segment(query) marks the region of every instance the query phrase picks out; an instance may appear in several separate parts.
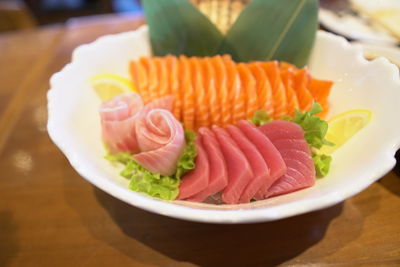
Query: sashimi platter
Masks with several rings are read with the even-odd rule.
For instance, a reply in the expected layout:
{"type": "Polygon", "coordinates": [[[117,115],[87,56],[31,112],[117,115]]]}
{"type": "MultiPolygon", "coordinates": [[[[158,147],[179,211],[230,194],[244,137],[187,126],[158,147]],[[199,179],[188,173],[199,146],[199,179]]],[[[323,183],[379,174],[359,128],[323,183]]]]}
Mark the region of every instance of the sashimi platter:
{"type": "Polygon", "coordinates": [[[48,100],[49,115],[48,128],[50,136],[80,175],[104,191],[130,204],[156,213],[187,220],[217,223],[244,223],[275,220],[331,206],[359,192],[384,175],[395,165],[394,155],[400,145],[400,82],[398,69],[384,58],[368,61],[363,58],[361,47],[353,46],[341,37],[317,30],[318,0],[252,0],[227,32],[223,33],[188,0],[159,1],[143,0],[147,24],[135,31],[101,37],[93,43],[81,46],[74,51],[71,63],[52,77],[48,100]]]}

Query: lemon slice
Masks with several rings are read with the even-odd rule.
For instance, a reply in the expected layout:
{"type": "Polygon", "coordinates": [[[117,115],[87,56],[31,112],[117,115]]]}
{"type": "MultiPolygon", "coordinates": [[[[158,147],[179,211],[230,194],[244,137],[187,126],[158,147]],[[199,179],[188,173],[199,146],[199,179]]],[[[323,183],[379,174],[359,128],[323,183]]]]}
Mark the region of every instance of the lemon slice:
{"type": "Polygon", "coordinates": [[[370,110],[362,109],[356,109],[354,110],[350,110],[337,115],[331,118],[328,122],[329,127],[327,133],[325,137],[328,141],[333,142],[336,146],[323,146],[320,151],[321,153],[329,155],[330,154],[345,143],[347,141],[355,134],[365,126],[366,126],[372,117],[372,113],[370,110]]]}
{"type": "Polygon", "coordinates": [[[132,84],[130,80],[120,76],[112,74],[101,74],[94,77],[90,80],[92,86],[95,91],[103,101],[107,101],[119,94],[134,91],[136,91],[132,84]]]}

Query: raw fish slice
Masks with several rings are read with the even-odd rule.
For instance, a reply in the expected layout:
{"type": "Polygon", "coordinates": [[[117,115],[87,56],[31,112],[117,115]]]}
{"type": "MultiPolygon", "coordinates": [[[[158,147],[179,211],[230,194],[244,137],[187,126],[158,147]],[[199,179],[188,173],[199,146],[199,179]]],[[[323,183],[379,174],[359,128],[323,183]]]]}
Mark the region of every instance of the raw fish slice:
{"type": "Polygon", "coordinates": [[[239,199],[245,188],[251,179],[253,175],[250,164],[244,154],[230,136],[224,129],[217,126],[213,126],[213,130],[216,135],[217,139],[219,143],[227,165],[228,177],[228,184],[225,188],[222,193],[222,200],[227,204],[235,204],[239,203],[239,199]]]}
{"type": "Polygon", "coordinates": [[[148,74],[147,70],[145,66],[141,60],[137,61],[132,61],[130,65],[131,74],[133,79],[134,84],[143,100],[144,104],[150,101],[150,97],[148,91],[148,74]]]}
{"type": "Polygon", "coordinates": [[[158,98],[158,91],[157,89],[158,85],[157,72],[156,67],[152,58],[144,57],[143,57],[139,59],[147,72],[148,82],[147,90],[149,98],[149,101],[153,100],[157,98],[158,98]]]}
{"type": "Polygon", "coordinates": [[[110,151],[110,153],[125,152],[138,153],[139,149],[136,138],[135,127],[138,116],[143,106],[143,102],[141,98],[138,94],[132,92],[116,96],[112,100],[105,102],[100,106],[99,111],[101,119],[102,133],[102,138],[105,144],[110,151]]]}
{"type": "Polygon", "coordinates": [[[238,118],[243,117],[244,119],[245,113],[245,104],[244,102],[245,98],[240,99],[241,91],[241,85],[240,80],[235,63],[230,57],[224,56],[225,65],[227,69],[227,73],[228,77],[227,76],[228,84],[227,82],[228,94],[228,98],[231,104],[231,119],[228,123],[232,123],[238,120],[238,118]]]}
{"type": "Polygon", "coordinates": [[[304,133],[302,129],[298,124],[294,123],[289,123],[288,125],[288,121],[281,120],[277,120],[263,125],[258,128],[265,134],[268,134],[268,138],[273,142],[276,140],[283,139],[297,139],[304,140],[304,133]]]}
{"type": "Polygon", "coordinates": [[[157,77],[159,82],[157,90],[158,92],[158,96],[161,97],[165,96],[170,94],[168,82],[168,76],[167,63],[166,58],[155,57],[154,60],[155,65],[157,72],[157,77]]]}
{"type": "Polygon", "coordinates": [[[276,139],[274,140],[274,144],[277,149],[281,149],[286,147],[290,147],[294,149],[303,151],[307,152],[307,151],[311,153],[309,146],[305,140],[304,139],[293,139],[283,138],[281,139],[276,139]]]}
{"type": "Polygon", "coordinates": [[[195,111],[195,129],[206,126],[207,128],[209,125],[209,112],[207,103],[206,92],[204,84],[201,59],[199,58],[194,59],[196,60],[192,60],[192,68],[193,72],[192,73],[194,90],[195,98],[194,96],[196,106],[195,111]]]}
{"type": "Polygon", "coordinates": [[[184,130],[180,122],[176,120],[172,113],[164,109],[153,109],[148,112],[141,112],[135,127],[136,135],[144,136],[144,134],[142,133],[154,131],[154,135],[146,134],[146,138],[138,139],[139,147],[144,148],[145,152],[142,152],[133,156],[138,163],[150,172],[157,173],[168,176],[174,174],[176,170],[178,161],[185,146],[184,130]],[[152,151],[148,149],[152,147],[152,151]]]}
{"type": "MultiPolygon", "coordinates": [[[[226,163],[219,144],[214,133],[209,129],[204,127],[199,129],[198,134],[202,136],[203,145],[205,149],[210,167],[209,168],[209,182],[207,188],[186,200],[190,201],[199,202],[203,202],[206,198],[215,194],[222,191],[226,187],[228,183],[228,176],[226,163]]],[[[197,169],[197,163],[196,166],[197,169]]]]}
{"type": "Polygon", "coordinates": [[[293,80],[294,72],[290,69],[286,69],[288,70],[282,70],[281,72],[281,76],[285,89],[287,100],[287,115],[292,116],[294,116],[296,109],[299,109],[299,105],[296,93],[293,88],[293,80]]]}
{"type": "Polygon", "coordinates": [[[269,179],[265,183],[255,195],[255,198],[259,200],[264,199],[268,189],[274,182],[286,172],[286,165],[281,155],[277,149],[269,139],[269,138],[262,133],[259,129],[251,123],[245,120],[242,120],[237,123],[237,125],[240,129],[255,146],[261,154],[263,156],[264,160],[268,167],[270,172],[269,179]]]}
{"type": "Polygon", "coordinates": [[[268,115],[272,117],[274,112],[273,106],[272,95],[272,90],[270,82],[266,74],[261,67],[259,62],[254,62],[248,65],[257,83],[257,91],[258,99],[257,110],[262,109],[267,111],[268,115]]]}
{"type": "Polygon", "coordinates": [[[216,56],[212,58],[214,66],[216,73],[216,81],[218,94],[219,104],[221,108],[220,111],[222,115],[220,121],[220,125],[225,126],[223,125],[228,125],[231,120],[231,104],[229,98],[228,87],[228,80],[227,69],[225,65],[224,60],[221,56],[216,56]]]}
{"type": "Polygon", "coordinates": [[[210,171],[210,165],[208,157],[202,141],[203,137],[199,134],[196,138],[196,146],[197,154],[195,162],[196,167],[194,169],[187,173],[182,177],[182,181],[179,187],[179,194],[177,199],[181,200],[186,198],[191,197],[205,189],[206,189],[209,183],[210,171]]]}
{"type": "Polygon", "coordinates": [[[314,185],[315,181],[315,169],[311,154],[309,147],[299,144],[302,142],[306,143],[304,137],[301,139],[297,138],[304,135],[304,133],[300,126],[292,122],[284,121],[274,121],[261,126],[260,128],[265,135],[270,138],[272,142],[280,152],[285,163],[288,169],[286,173],[275,182],[268,190],[266,197],[284,194],[314,185]],[[282,129],[283,134],[278,136],[276,134],[276,130],[278,127],[282,129]],[[285,138],[292,141],[283,142],[285,138]]]}
{"type": "Polygon", "coordinates": [[[296,71],[297,69],[298,68],[294,65],[287,62],[280,62],[279,65],[282,71],[283,70],[287,70],[296,71]]]}
{"type": "Polygon", "coordinates": [[[180,75],[179,68],[180,65],[178,60],[175,56],[169,55],[165,57],[168,63],[169,83],[169,85],[171,94],[174,96],[173,109],[172,111],[175,117],[179,120],[181,120],[181,115],[182,101],[180,95],[180,85],[179,80],[180,82],[179,75],[180,75]]]}
{"type": "Polygon", "coordinates": [[[272,94],[274,107],[274,111],[273,118],[275,119],[279,119],[283,116],[287,114],[287,111],[286,107],[287,103],[285,89],[281,79],[279,66],[277,61],[271,61],[269,62],[261,63],[261,65],[267,75],[272,87],[272,94]]]}
{"type": "Polygon", "coordinates": [[[316,115],[324,118],[327,113],[329,110],[328,96],[333,85],[333,82],[324,80],[320,80],[311,78],[307,86],[309,90],[314,97],[315,100],[322,106],[323,110],[320,114],[316,115]]]}
{"type": "Polygon", "coordinates": [[[314,101],[314,99],[312,95],[308,89],[307,90],[307,85],[310,77],[309,77],[308,69],[304,68],[299,70],[295,73],[294,80],[294,88],[298,99],[299,105],[300,110],[306,111],[310,110],[314,101]]]}
{"type": "Polygon", "coordinates": [[[270,172],[268,167],[263,157],[255,146],[238,127],[232,125],[228,125],[226,129],[247,159],[252,169],[253,175],[243,191],[239,200],[240,203],[248,203],[254,197],[257,192],[267,184],[270,185],[269,180],[270,172]]]}
{"type": "Polygon", "coordinates": [[[181,97],[183,106],[182,115],[182,120],[186,128],[192,130],[194,129],[194,120],[195,116],[193,91],[194,91],[192,84],[192,70],[191,65],[189,59],[185,56],[181,55],[180,58],[181,66],[182,74],[181,72],[182,77],[181,84],[181,97]]]}
{"type": "Polygon", "coordinates": [[[212,59],[207,57],[203,61],[205,74],[205,82],[207,89],[207,93],[208,93],[207,97],[209,110],[210,114],[210,121],[211,125],[220,125],[221,118],[221,114],[218,97],[218,94],[216,86],[217,81],[216,80],[216,71],[212,63],[212,59]]]}
{"type": "Polygon", "coordinates": [[[171,95],[166,95],[166,96],[159,98],[156,99],[145,105],[143,109],[147,112],[155,108],[161,109],[165,109],[169,111],[172,111],[174,99],[175,98],[171,95]]]}
{"type": "Polygon", "coordinates": [[[245,117],[240,119],[244,119],[251,118],[257,109],[258,100],[256,88],[256,83],[254,78],[252,74],[247,65],[243,63],[239,63],[237,66],[238,68],[239,78],[240,76],[242,86],[242,90],[245,94],[245,105],[246,113],[245,117]]]}

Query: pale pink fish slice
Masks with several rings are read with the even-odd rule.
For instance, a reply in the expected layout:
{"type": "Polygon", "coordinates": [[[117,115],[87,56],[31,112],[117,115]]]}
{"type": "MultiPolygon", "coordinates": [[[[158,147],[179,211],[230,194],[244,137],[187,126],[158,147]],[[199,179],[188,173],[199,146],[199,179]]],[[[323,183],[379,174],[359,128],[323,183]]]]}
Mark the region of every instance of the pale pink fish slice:
{"type": "Polygon", "coordinates": [[[100,106],[99,111],[101,119],[102,134],[102,138],[110,153],[126,152],[135,153],[139,152],[139,149],[136,138],[135,125],[140,112],[143,106],[143,102],[140,96],[135,93],[127,93],[116,96],[112,100],[105,102],[100,106]]]}
{"type": "Polygon", "coordinates": [[[136,127],[136,134],[141,136],[145,132],[149,133],[154,129],[154,124],[157,129],[155,135],[148,134],[145,136],[149,138],[138,139],[139,147],[144,148],[144,152],[134,155],[134,159],[142,166],[153,173],[157,173],[168,176],[173,174],[176,172],[177,164],[185,146],[184,130],[179,121],[178,122],[170,111],[163,109],[153,109],[143,115],[141,114],[136,127]]]}

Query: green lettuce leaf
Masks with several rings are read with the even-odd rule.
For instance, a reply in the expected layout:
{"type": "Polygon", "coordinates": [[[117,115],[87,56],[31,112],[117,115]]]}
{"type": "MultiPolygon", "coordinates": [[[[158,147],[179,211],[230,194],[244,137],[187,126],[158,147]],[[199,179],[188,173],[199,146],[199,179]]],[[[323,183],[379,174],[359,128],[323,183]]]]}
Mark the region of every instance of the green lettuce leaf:
{"type": "Polygon", "coordinates": [[[260,126],[272,121],[272,117],[271,119],[268,114],[265,110],[259,110],[255,112],[252,118],[248,119],[248,121],[249,121],[256,125],[256,126],[260,126]]]}
{"type": "Polygon", "coordinates": [[[314,153],[312,157],[314,164],[316,172],[317,177],[320,178],[324,177],[325,176],[329,173],[330,166],[331,160],[332,162],[332,157],[324,154],[320,154],[314,153]]]}
{"type": "Polygon", "coordinates": [[[194,140],[196,136],[195,132],[187,131],[185,133],[186,145],[177,165],[177,170],[175,174],[170,176],[165,176],[155,173],[150,172],[135,161],[131,154],[127,153],[108,154],[104,157],[114,164],[119,163],[125,165],[124,169],[120,173],[120,175],[128,179],[130,179],[129,188],[134,191],[146,194],[150,196],[168,200],[172,200],[176,198],[179,193],[179,185],[181,176],[195,167],[196,148],[194,140]]]}
{"type": "Polygon", "coordinates": [[[328,129],[328,123],[315,115],[321,112],[323,107],[318,103],[314,103],[311,110],[303,112],[302,111],[296,110],[295,116],[294,116],[292,121],[300,125],[305,133],[305,138],[310,146],[319,149],[324,145],[334,145],[325,139],[326,134],[328,129]]]}

